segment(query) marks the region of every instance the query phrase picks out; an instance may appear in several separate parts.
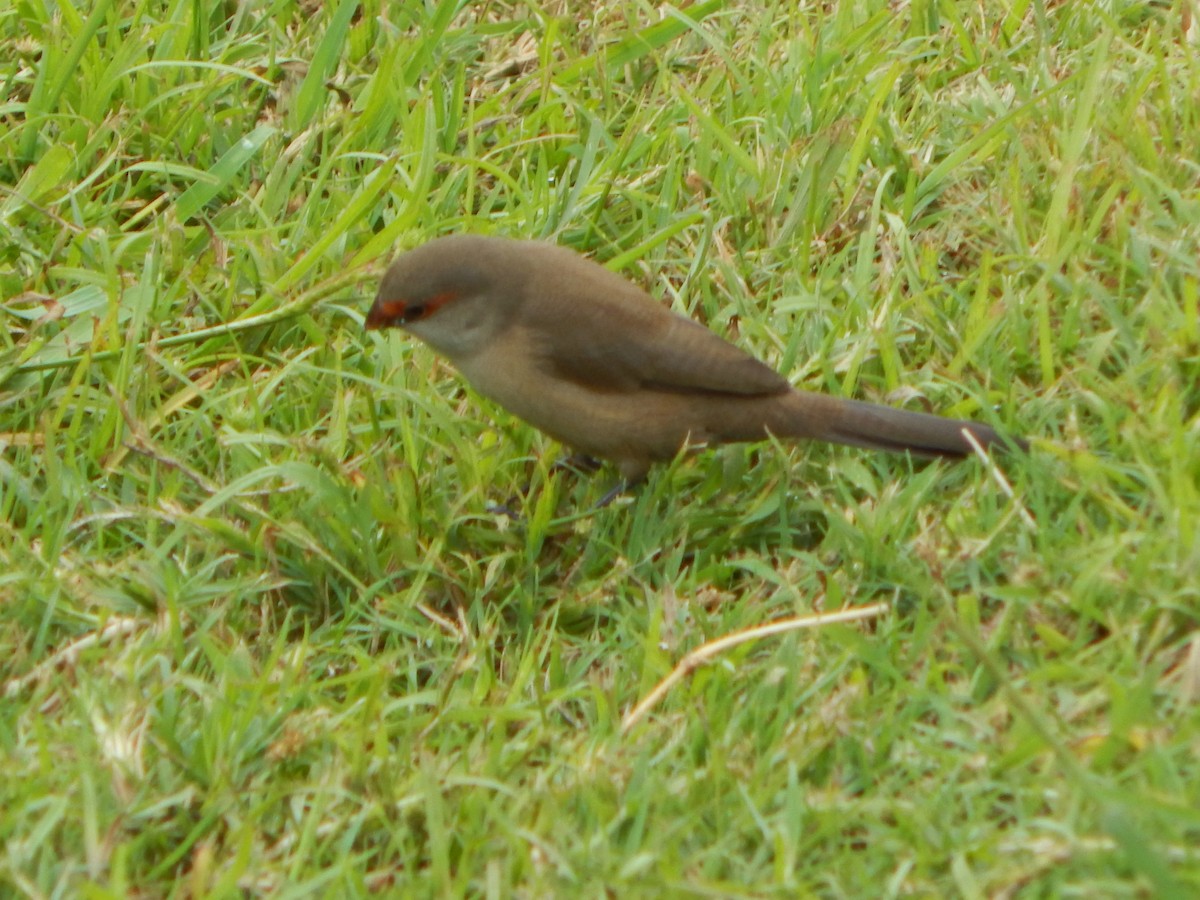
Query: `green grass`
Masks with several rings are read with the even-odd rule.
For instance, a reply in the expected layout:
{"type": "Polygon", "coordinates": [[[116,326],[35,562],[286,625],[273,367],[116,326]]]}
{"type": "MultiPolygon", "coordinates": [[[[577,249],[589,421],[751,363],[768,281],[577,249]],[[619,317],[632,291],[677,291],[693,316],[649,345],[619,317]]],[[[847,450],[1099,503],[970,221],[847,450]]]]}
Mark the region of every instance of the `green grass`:
{"type": "Polygon", "coordinates": [[[272,3],[97,2],[85,6],[15,2],[0,16],[0,742],[0,895],[55,897],[413,894],[512,896],[1191,896],[1200,890],[1200,195],[1200,59],[1191,3],[695,3],[686,14],[647,3],[272,3]],[[462,229],[552,239],[597,257],[811,388],[978,418],[1034,438],[1033,452],[999,460],[1011,498],[984,464],[930,465],[829,446],[721,448],[666,466],[630,499],[589,514],[612,480],[553,470],[560,447],[473,395],[444,363],[400,333],[364,334],[360,323],[382,267],[395,251],[462,229]],[[625,735],[621,716],[702,641],[777,618],[886,601],[887,617],[755,642],[695,672],[625,735]]]}

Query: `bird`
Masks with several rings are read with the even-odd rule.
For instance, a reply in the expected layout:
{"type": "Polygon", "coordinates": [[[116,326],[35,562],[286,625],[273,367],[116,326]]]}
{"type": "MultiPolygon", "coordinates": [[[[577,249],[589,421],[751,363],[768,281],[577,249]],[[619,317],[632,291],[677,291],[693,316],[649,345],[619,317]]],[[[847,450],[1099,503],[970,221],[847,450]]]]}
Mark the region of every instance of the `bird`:
{"type": "Polygon", "coordinates": [[[401,327],[445,357],[478,393],[576,452],[613,463],[627,487],[643,481],[653,464],[671,460],[685,447],[774,439],[808,439],[932,458],[962,459],[975,451],[968,435],[982,448],[1029,448],[1023,438],[1005,437],[988,425],[885,406],[798,389],[778,372],[695,321],[670,310],[632,282],[571,249],[546,242],[470,234],[437,237],[398,256],[386,270],[364,323],[367,330],[401,327]]]}

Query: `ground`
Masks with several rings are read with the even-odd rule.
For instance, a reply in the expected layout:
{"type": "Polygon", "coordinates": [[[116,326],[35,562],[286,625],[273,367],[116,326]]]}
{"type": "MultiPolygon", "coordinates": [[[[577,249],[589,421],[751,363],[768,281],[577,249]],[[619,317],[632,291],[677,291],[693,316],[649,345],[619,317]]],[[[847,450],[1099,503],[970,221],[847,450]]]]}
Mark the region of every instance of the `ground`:
{"type": "Polygon", "coordinates": [[[1064,3],[473,3],[94,3],[16,3],[0,13],[0,297],[0,892],[33,897],[417,894],[491,896],[1195,896],[1200,885],[1200,188],[1200,49],[1193,1],[1064,3]],[[588,254],[760,357],[801,387],[979,420],[1031,438],[1031,451],[949,465],[820,445],[728,447],[680,458],[627,497],[595,510],[614,477],[554,466],[564,450],[472,393],[450,368],[401,332],[365,333],[360,324],[388,258],[435,235],[465,230],[553,240],[588,254]],[[621,718],[703,642],[774,620],[881,603],[883,616],[745,642],[688,673],[627,730],[621,718]]]}

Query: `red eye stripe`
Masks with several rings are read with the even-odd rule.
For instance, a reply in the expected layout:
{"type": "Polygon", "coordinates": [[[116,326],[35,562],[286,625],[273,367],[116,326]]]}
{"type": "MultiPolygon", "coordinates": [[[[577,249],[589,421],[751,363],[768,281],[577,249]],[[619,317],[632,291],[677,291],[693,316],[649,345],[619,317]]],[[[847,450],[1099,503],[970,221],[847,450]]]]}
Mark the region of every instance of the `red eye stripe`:
{"type": "Polygon", "coordinates": [[[441,293],[434,295],[424,304],[424,313],[421,317],[423,318],[429,316],[442,306],[458,297],[458,293],[453,291],[446,291],[441,293]]]}
{"type": "Polygon", "coordinates": [[[393,302],[386,305],[398,307],[394,316],[397,322],[408,323],[425,319],[434,313],[443,305],[456,297],[454,292],[444,292],[431,296],[427,301],[406,303],[400,302],[393,302]]]}
{"type": "Polygon", "coordinates": [[[425,302],[412,302],[405,300],[378,300],[369,312],[364,324],[367,329],[371,330],[398,325],[402,326],[412,322],[421,321],[434,313],[442,306],[459,296],[458,292],[448,291],[433,295],[425,302]]]}

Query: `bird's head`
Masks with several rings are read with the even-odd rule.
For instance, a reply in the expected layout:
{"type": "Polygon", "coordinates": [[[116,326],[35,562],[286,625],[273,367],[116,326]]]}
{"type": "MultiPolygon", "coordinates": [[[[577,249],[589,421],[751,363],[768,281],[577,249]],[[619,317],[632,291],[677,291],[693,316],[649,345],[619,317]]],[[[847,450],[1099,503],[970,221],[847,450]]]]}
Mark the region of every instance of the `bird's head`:
{"type": "Polygon", "coordinates": [[[512,242],[472,235],[460,235],[436,239],[398,257],[387,270],[365,321],[368,330],[402,326],[451,359],[476,350],[502,326],[519,294],[519,275],[521,268],[505,249],[512,242]]]}

